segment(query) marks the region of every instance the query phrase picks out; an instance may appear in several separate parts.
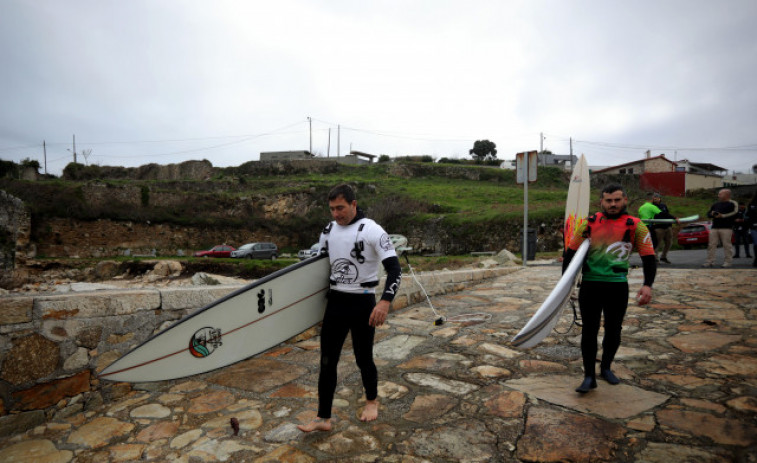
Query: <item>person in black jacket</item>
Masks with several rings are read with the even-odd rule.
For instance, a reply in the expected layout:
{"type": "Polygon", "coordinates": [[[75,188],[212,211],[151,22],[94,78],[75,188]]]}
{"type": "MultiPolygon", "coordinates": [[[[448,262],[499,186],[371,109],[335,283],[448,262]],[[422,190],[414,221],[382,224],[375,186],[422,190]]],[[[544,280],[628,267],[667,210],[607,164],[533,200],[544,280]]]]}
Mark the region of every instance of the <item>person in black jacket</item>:
{"type": "Polygon", "coordinates": [[[751,237],[753,245],[754,257],[753,267],[757,267],[757,191],[751,201],[747,206],[745,212],[745,222],[749,230],[751,237]]]}
{"type": "Polygon", "coordinates": [[[751,258],[749,247],[749,228],[746,223],[745,216],[746,208],[743,203],[739,203],[738,210],[734,220],[733,231],[735,240],[734,245],[735,251],[734,258],[740,258],[740,247],[743,243],[746,258],[751,258]]]}
{"type": "MultiPolygon", "coordinates": [[[[673,238],[672,223],[656,223],[653,230],[656,236],[656,252],[659,256],[659,261],[665,263],[670,263],[667,256],[672,244],[673,238]]],[[[666,219],[673,220],[678,224],[678,219],[671,214],[666,204],[662,203],[662,196],[655,192],[655,196],[653,199],[654,204],[662,211],[654,216],[655,219],[666,219]]]]}

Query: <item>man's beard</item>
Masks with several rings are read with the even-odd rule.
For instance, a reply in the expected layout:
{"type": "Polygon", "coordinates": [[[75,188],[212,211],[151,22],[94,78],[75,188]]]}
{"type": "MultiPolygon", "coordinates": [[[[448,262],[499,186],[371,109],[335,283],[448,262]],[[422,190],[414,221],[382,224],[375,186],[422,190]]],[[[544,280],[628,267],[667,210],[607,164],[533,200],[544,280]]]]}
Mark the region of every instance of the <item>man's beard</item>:
{"type": "Polygon", "coordinates": [[[627,213],[627,207],[623,207],[618,213],[612,214],[610,213],[606,210],[607,209],[603,210],[605,216],[609,219],[616,219],[627,213]]]}

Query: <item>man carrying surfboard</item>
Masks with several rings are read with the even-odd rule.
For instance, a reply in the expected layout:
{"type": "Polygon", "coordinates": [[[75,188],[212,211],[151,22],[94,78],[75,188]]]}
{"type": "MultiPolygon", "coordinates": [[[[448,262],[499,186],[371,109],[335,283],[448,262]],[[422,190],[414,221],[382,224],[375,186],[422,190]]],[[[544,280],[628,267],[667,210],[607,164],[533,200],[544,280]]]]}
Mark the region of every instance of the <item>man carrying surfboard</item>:
{"type": "Polygon", "coordinates": [[[638,251],[643,265],[644,281],[635,298],[641,306],[651,302],[653,284],[656,273],[655,254],[649,230],[641,220],[627,213],[628,198],[622,186],[617,184],[610,184],[602,189],[600,199],[601,212],[594,215],[578,227],[570,243],[563,262],[563,272],[584,240],[590,239],[590,245],[583,271],[582,283],[579,292],[579,303],[583,322],[581,344],[585,379],[575,391],[585,393],[597,387],[595,366],[597,351],[597,339],[601,318],[604,313],[604,336],[602,344],[603,349],[600,367],[600,376],[611,384],[618,384],[619,380],[611,370],[611,364],[620,345],[622,324],[627,309],[629,288],[627,277],[630,255],[634,249],[638,251]]]}
{"type": "Polygon", "coordinates": [[[342,347],[349,331],[351,335],[356,362],[360,370],[367,403],[359,419],[366,422],[375,420],[378,415],[378,380],[377,371],[373,358],[373,345],[375,329],[386,321],[390,305],[401,283],[401,266],[388,234],[374,221],[365,217],[362,210],[358,208],[355,194],[351,187],[343,184],[333,188],[328,195],[329,208],[333,219],[322,232],[319,242],[321,250],[328,252],[331,267],[328,301],[321,331],[321,356],[318,386],[319,402],[317,417],[309,423],[297,427],[304,432],[331,430],[331,410],[337,382],[337,367],[342,347]],[[383,264],[387,277],[380,299],[376,304],[375,289],[379,283],[379,263],[383,264]]]}

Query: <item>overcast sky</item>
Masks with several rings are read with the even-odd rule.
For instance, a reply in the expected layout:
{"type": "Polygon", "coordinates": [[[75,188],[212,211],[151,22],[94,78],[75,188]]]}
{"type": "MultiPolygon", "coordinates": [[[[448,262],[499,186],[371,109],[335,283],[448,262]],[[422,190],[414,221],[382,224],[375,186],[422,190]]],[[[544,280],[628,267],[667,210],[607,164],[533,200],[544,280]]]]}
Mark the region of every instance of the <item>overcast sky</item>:
{"type": "Polygon", "coordinates": [[[43,140],[47,148],[47,171],[58,176],[72,157],[74,134],[79,161],[94,164],[134,166],[207,159],[217,166],[234,166],[259,158],[259,152],[310,149],[322,156],[346,155],[350,149],[376,154],[467,158],[475,139],[489,139],[497,144],[499,159],[513,159],[516,152],[542,148],[568,155],[572,136],[574,154],[585,154],[591,166],[607,166],[642,159],[647,149],[672,159],[712,163],[730,170],[748,172],[757,159],[757,0],[610,1],[526,0],[419,1],[285,0],[268,1],[144,0],[0,0],[0,158],[7,160],[37,159],[44,168],[43,140]]]}

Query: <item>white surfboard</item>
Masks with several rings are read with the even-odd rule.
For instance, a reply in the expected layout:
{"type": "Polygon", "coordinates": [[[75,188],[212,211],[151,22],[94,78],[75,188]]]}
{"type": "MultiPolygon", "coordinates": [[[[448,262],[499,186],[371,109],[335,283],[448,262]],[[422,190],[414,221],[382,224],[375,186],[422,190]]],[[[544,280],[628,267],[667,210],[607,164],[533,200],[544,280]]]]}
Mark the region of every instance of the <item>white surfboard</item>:
{"type": "Polygon", "coordinates": [[[531,348],[546,338],[555,326],[572,292],[589,248],[590,239],[586,239],[581,245],[557,284],[547,298],[520,332],[512,339],[511,345],[522,348],[531,348]]]}
{"type": "MultiPolygon", "coordinates": [[[[671,224],[676,223],[676,219],[647,219],[643,221],[646,223],[664,223],[671,224]]],[[[696,221],[699,219],[699,215],[694,215],[678,219],[678,223],[688,223],[696,221]]]]}
{"type": "MultiPolygon", "coordinates": [[[[544,302],[522,330],[510,341],[513,346],[525,348],[533,347],[547,337],[557,323],[565,305],[574,289],[577,280],[579,276],[582,264],[588,249],[589,240],[585,240],[568,267],[555,287],[544,302]]],[[[564,237],[564,250],[566,250],[575,230],[588,218],[590,198],[590,178],[588,166],[585,156],[581,155],[572,172],[568,191],[563,229],[564,237]]]]}
{"type": "Polygon", "coordinates": [[[322,254],[289,266],[250,284],[202,308],[149,339],[117,360],[100,373],[99,377],[107,380],[130,382],[145,382],[167,380],[203,373],[235,363],[264,351],[300,333],[322,321],[326,305],[330,266],[327,255],[322,254]]]}

